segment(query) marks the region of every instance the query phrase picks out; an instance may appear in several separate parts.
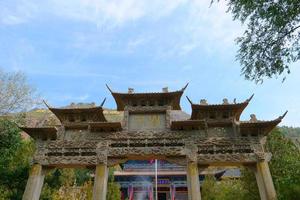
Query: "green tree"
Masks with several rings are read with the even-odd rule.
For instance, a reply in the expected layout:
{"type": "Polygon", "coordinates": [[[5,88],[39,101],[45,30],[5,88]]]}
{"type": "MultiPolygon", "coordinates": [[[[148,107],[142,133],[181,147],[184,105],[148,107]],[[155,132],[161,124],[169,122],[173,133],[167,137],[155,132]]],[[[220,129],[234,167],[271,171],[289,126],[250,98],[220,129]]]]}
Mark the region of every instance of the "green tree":
{"type": "MultiPolygon", "coordinates": [[[[34,146],[32,140],[22,140],[20,133],[20,131],[15,123],[24,124],[25,119],[23,114],[19,114],[14,116],[0,116],[0,178],[0,199],[12,199],[16,200],[21,199],[27,181],[30,164],[30,159],[34,151],[34,146]]],[[[15,72],[9,73],[5,72],[0,69],[0,115],[6,115],[22,111],[35,104],[36,93],[32,86],[29,85],[26,80],[26,76],[20,72],[15,72]]]]}
{"type": "Polygon", "coordinates": [[[23,111],[37,103],[38,96],[34,88],[29,84],[28,84],[26,76],[21,72],[5,72],[1,70],[1,67],[0,69],[0,115],[5,115],[14,112],[18,112],[23,111]]]}
{"type": "Polygon", "coordinates": [[[254,200],[256,199],[246,198],[247,192],[244,187],[245,186],[241,183],[244,181],[235,179],[231,180],[232,179],[226,179],[218,182],[216,181],[214,176],[210,175],[209,175],[205,177],[205,178],[202,185],[202,192],[201,190],[203,200],[230,200],[234,199],[245,200],[254,200]]]}
{"type": "Polygon", "coordinates": [[[277,193],[279,200],[290,200],[297,199],[300,195],[300,153],[299,149],[289,138],[285,137],[284,133],[279,130],[281,129],[275,129],[268,137],[266,145],[267,149],[273,154],[270,164],[270,168],[274,183],[277,193]]]}
{"type": "Polygon", "coordinates": [[[239,170],[241,170],[241,176],[240,183],[243,189],[243,199],[246,200],[260,200],[260,197],[257,184],[256,178],[254,173],[253,170],[243,167],[239,170]]]}
{"type": "MultiPolygon", "coordinates": [[[[278,197],[279,200],[295,200],[299,198],[300,194],[300,149],[286,136],[292,133],[294,136],[300,134],[298,127],[297,129],[284,127],[275,129],[267,136],[267,141],[265,146],[267,151],[271,152],[273,156],[269,164],[270,169],[273,180],[278,197]]],[[[213,177],[207,176],[203,184],[202,189],[203,199],[207,200],[230,199],[253,200],[258,200],[260,199],[256,180],[253,171],[247,168],[241,168],[241,176],[240,180],[224,180],[218,183],[215,181],[213,177]]]]}
{"type": "Polygon", "coordinates": [[[205,176],[205,178],[202,184],[202,186],[201,195],[203,200],[215,200],[216,198],[216,181],[214,177],[209,175],[207,176],[205,176]]]}
{"type": "Polygon", "coordinates": [[[70,187],[74,185],[75,181],[75,170],[73,169],[54,169],[47,173],[47,174],[45,177],[44,184],[40,198],[43,200],[52,200],[54,197],[54,195],[58,196],[57,195],[58,190],[62,187],[70,187]]]}
{"type": "MultiPolygon", "coordinates": [[[[247,28],[242,36],[236,39],[239,46],[237,57],[242,66],[242,73],[246,79],[258,82],[262,82],[264,78],[268,77],[269,78],[280,75],[283,73],[290,74],[289,64],[300,59],[300,4],[299,0],[226,0],[228,7],[228,11],[232,13],[234,20],[239,20],[243,23],[247,23],[247,28]]],[[[212,2],[219,1],[221,0],[212,0],[212,2]]]]}
{"type": "MultiPolygon", "coordinates": [[[[246,194],[245,190],[242,185],[240,180],[233,180],[229,179],[227,180],[223,180],[216,185],[216,200],[228,200],[237,199],[246,200],[246,194]]],[[[252,199],[250,200],[255,200],[253,199],[252,199]]]]}
{"type": "Polygon", "coordinates": [[[89,169],[75,169],[75,175],[76,181],[76,185],[80,186],[84,185],[88,182],[90,181],[92,171],[89,169]]]}
{"type": "Polygon", "coordinates": [[[44,183],[40,199],[45,200],[58,200],[79,199],[83,196],[85,196],[84,199],[91,199],[92,189],[91,190],[92,185],[91,180],[91,174],[90,176],[91,170],[89,169],[76,169],[67,168],[63,169],[54,169],[49,171],[45,177],[44,183]],[[75,187],[76,189],[71,190],[75,187]]]}
{"type": "Polygon", "coordinates": [[[16,200],[21,199],[27,181],[30,164],[30,159],[34,151],[34,146],[31,140],[25,141],[21,139],[20,132],[17,126],[12,122],[6,119],[0,119],[0,154],[1,152],[0,161],[0,191],[2,191],[0,194],[0,199],[12,199],[16,200]]]}
{"type": "Polygon", "coordinates": [[[120,200],[121,198],[121,196],[120,185],[114,181],[114,168],[109,168],[108,186],[107,195],[107,200],[120,200]]]}

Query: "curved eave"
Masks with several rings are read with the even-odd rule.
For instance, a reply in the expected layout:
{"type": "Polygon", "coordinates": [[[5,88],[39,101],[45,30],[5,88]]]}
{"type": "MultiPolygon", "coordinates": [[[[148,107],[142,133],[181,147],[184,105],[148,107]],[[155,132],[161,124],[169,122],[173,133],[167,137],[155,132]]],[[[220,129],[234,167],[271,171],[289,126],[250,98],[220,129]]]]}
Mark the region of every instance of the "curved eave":
{"type": "Polygon", "coordinates": [[[182,90],[179,91],[155,93],[131,93],[133,94],[127,93],[119,93],[111,92],[114,98],[117,105],[117,110],[120,111],[124,111],[124,109],[126,105],[124,102],[126,100],[130,100],[147,99],[145,100],[152,99],[165,98],[172,99],[171,104],[173,110],[181,110],[180,104],[180,100],[182,95],[184,91],[182,90]]]}
{"type": "Polygon", "coordinates": [[[228,119],[224,119],[222,120],[207,120],[207,124],[208,128],[219,127],[231,127],[233,124],[232,120],[228,119]]]}
{"type": "Polygon", "coordinates": [[[206,124],[204,120],[184,120],[182,121],[172,121],[171,124],[171,130],[195,130],[204,129],[206,126],[206,124]]]}
{"type": "Polygon", "coordinates": [[[93,123],[89,123],[91,131],[91,132],[95,132],[110,131],[121,131],[122,129],[121,123],[119,122],[91,122],[93,123]]]}
{"type": "Polygon", "coordinates": [[[19,127],[21,130],[25,132],[29,135],[34,139],[36,140],[37,139],[48,140],[46,139],[55,140],[57,139],[57,128],[55,127],[41,127],[37,128],[29,127],[19,127]]]}
{"type": "Polygon", "coordinates": [[[192,119],[197,119],[197,113],[201,112],[216,111],[216,112],[221,111],[229,111],[234,112],[234,117],[235,115],[236,120],[239,120],[241,115],[243,111],[247,106],[249,102],[247,101],[246,101],[242,103],[230,104],[213,104],[207,105],[195,104],[191,104],[192,110],[191,120],[192,119]]]}
{"type": "Polygon", "coordinates": [[[242,121],[240,123],[240,129],[242,133],[245,130],[256,130],[260,131],[260,133],[264,135],[268,135],[281,121],[281,118],[277,118],[277,119],[269,121],[256,121],[258,122],[242,121]]]}
{"type": "Polygon", "coordinates": [[[72,123],[67,123],[62,126],[64,126],[66,130],[88,130],[90,127],[90,131],[93,132],[101,132],[105,131],[109,132],[114,131],[121,131],[122,129],[121,123],[119,122],[83,122],[85,123],[79,122],[76,122],[72,123]]]}
{"type": "Polygon", "coordinates": [[[63,120],[65,115],[72,115],[70,114],[76,115],[89,114],[93,113],[97,114],[98,117],[97,117],[99,121],[107,121],[103,113],[103,108],[98,106],[99,107],[83,108],[55,108],[49,107],[49,109],[61,122],[65,121],[63,120]]]}
{"type": "Polygon", "coordinates": [[[82,108],[54,108],[50,107],[49,110],[50,110],[54,113],[69,114],[87,113],[90,112],[103,112],[103,108],[98,106],[98,107],[82,108]]]}
{"type": "Polygon", "coordinates": [[[65,122],[67,123],[63,123],[64,128],[67,130],[88,130],[88,123],[86,122],[65,122]]]}

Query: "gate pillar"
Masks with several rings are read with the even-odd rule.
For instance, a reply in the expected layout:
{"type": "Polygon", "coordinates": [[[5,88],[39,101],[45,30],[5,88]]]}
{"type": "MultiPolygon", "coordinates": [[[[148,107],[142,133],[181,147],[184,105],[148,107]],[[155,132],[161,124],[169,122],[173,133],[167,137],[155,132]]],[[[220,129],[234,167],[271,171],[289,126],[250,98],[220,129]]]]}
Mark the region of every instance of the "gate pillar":
{"type": "Polygon", "coordinates": [[[255,173],[259,190],[261,197],[261,199],[272,200],[276,200],[277,198],[276,193],[272,179],[268,164],[266,161],[262,161],[264,162],[258,162],[256,165],[256,173],[255,173]]]}
{"type": "Polygon", "coordinates": [[[191,200],[201,200],[200,186],[199,175],[198,167],[198,163],[194,161],[188,161],[187,164],[187,177],[188,195],[188,199],[191,200]]]}
{"type": "Polygon", "coordinates": [[[99,164],[96,166],[95,173],[94,183],[93,190],[93,200],[106,200],[107,185],[108,177],[108,169],[106,164],[99,164]]]}
{"type": "Polygon", "coordinates": [[[44,180],[45,173],[43,169],[42,165],[38,164],[34,164],[31,169],[29,174],[29,178],[28,178],[25,190],[23,195],[22,200],[39,200],[43,184],[44,180]]]}
{"type": "Polygon", "coordinates": [[[256,176],[257,185],[259,190],[260,198],[262,200],[268,200],[266,194],[264,182],[262,177],[261,173],[259,173],[257,168],[254,168],[255,178],[256,176]]]}

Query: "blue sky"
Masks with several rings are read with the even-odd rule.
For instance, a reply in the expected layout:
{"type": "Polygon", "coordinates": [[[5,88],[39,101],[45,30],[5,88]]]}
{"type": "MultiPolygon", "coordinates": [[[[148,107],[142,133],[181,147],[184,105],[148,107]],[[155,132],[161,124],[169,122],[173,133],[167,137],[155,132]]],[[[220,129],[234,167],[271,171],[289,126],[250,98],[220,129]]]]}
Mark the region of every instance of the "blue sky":
{"type": "MultiPolygon", "coordinates": [[[[243,114],[241,119],[248,120],[251,113],[255,113],[258,119],[272,120],[288,110],[288,114],[281,125],[300,126],[300,95],[299,88],[300,84],[299,75],[300,69],[294,63],[291,67],[291,73],[283,84],[282,78],[267,80],[261,85],[246,81],[240,74],[241,67],[235,59],[237,47],[233,39],[242,34],[244,27],[237,21],[232,21],[231,14],[226,13],[226,6],[223,2],[210,6],[210,0],[196,0],[192,1],[182,0],[151,0],[147,1],[137,0],[109,1],[95,0],[0,0],[0,67],[8,71],[21,71],[25,72],[29,80],[49,103],[53,106],[62,106],[74,102],[93,102],[100,103],[105,96],[109,99],[104,106],[115,109],[115,104],[104,83],[108,83],[113,90],[126,92],[128,87],[134,87],[136,92],[160,91],[162,87],[168,86],[170,90],[176,90],[182,88],[187,82],[191,83],[185,92],[195,103],[204,97],[210,103],[221,103],[224,96],[231,101],[235,98],[239,101],[243,101],[255,92],[254,98],[243,114]]],[[[185,111],[190,112],[190,106],[186,99],[182,98],[182,106],[185,111]]]]}

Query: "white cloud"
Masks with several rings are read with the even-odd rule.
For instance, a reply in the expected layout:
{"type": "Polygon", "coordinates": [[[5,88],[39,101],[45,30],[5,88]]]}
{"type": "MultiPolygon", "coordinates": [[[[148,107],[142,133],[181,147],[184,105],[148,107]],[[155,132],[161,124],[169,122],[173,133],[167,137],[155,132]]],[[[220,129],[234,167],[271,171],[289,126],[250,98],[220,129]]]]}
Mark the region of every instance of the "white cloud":
{"type": "Polygon", "coordinates": [[[111,26],[122,25],[127,22],[137,20],[144,17],[155,19],[168,15],[187,0],[167,0],[163,1],[159,0],[121,0],[123,1],[115,0],[47,0],[43,1],[33,0],[24,0],[18,1],[4,0],[0,5],[0,22],[7,25],[18,24],[28,22],[28,20],[35,17],[37,18],[45,14],[50,14],[74,20],[78,20],[90,22],[99,25],[97,26],[107,25],[111,26]]]}
{"type": "Polygon", "coordinates": [[[183,24],[179,27],[177,31],[181,33],[182,37],[177,40],[175,49],[170,50],[174,53],[180,55],[186,55],[195,50],[200,49],[205,50],[207,54],[213,55],[217,52],[222,52],[227,51],[228,48],[232,48],[234,45],[234,40],[243,30],[239,22],[233,21],[230,13],[226,13],[227,7],[224,1],[210,5],[210,0],[195,0],[190,3],[189,8],[189,12],[186,19],[183,24]]]}
{"type": "Polygon", "coordinates": [[[49,99],[50,103],[51,106],[51,102],[57,101],[57,96],[59,96],[59,101],[62,102],[84,102],[90,98],[90,95],[88,94],[79,95],[69,94],[64,94],[58,93],[60,94],[54,93],[53,93],[49,99]]]}
{"type": "Polygon", "coordinates": [[[121,0],[123,1],[115,0],[63,0],[65,1],[57,0],[52,0],[53,10],[56,14],[70,18],[80,20],[89,21],[99,25],[106,24],[121,25],[126,22],[141,19],[139,18],[148,17],[153,18],[153,19],[168,15],[180,5],[186,1],[184,0],[169,0],[165,1],[157,0],[121,0]]]}
{"type": "Polygon", "coordinates": [[[19,0],[13,0],[5,1],[5,0],[0,2],[0,24],[9,25],[15,25],[25,23],[29,21],[34,16],[37,11],[37,7],[34,3],[34,1],[19,0]]]}
{"type": "Polygon", "coordinates": [[[145,37],[139,36],[139,37],[132,39],[130,39],[127,43],[126,51],[129,53],[133,53],[134,52],[143,45],[144,45],[148,42],[152,40],[154,38],[149,37],[145,37]]]}
{"type": "Polygon", "coordinates": [[[1,18],[1,22],[6,25],[11,25],[20,24],[25,22],[25,19],[23,19],[13,15],[6,15],[5,17],[1,18]]]}
{"type": "Polygon", "coordinates": [[[97,31],[87,32],[74,32],[68,38],[72,43],[67,45],[82,51],[81,56],[102,52],[110,52],[133,53],[149,48],[152,48],[148,52],[159,59],[177,56],[186,56],[194,52],[205,51],[207,55],[214,55],[234,47],[234,40],[242,31],[240,24],[233,22],[231,14],[226,13],[227,6],[223,0],[210,6],[210,0],[132,0],[46,0],[42,1],[36,0],[4,0],[0,5],[0,24],[11,25],[15,25],[23,23],[28,23],[36,18],[41,20],[45,17],[54,16],[58,18],[89,23],[98,26],[97,31]],[[127,28],[139,23],[136,22],[142,22],[143,26],[137,31],[128,36],[121,39],[115,36],[125,30],[130,33],[132,30],[127,28]],[[152,29],[148,27],[153,25],[161,19],[170,16],[165,22],[166,31],[152,29]],[[181,12],[174,12],[179,9],[181,12]]]}

